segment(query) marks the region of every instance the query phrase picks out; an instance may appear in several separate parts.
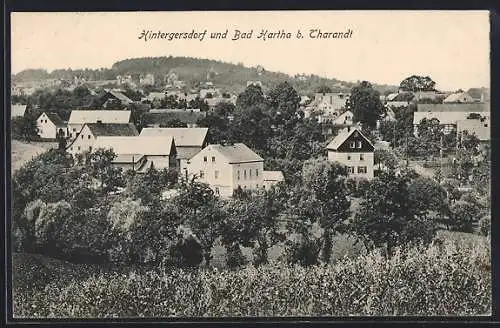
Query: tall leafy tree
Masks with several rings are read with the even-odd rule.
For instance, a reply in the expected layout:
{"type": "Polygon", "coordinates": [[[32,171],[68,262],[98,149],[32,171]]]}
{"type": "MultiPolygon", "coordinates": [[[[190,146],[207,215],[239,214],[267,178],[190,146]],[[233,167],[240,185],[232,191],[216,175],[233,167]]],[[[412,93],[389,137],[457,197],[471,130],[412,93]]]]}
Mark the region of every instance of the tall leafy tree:
{"type": "Polygon", "coordinates": [[[383,112],[383,106],[380,100],[380,94],[375,90],[369,82],[364,81],[352,88],[350,99],[350,108],[354,115],[354,120],[362,123],[370,128],[375,128],[377,120],[379,119],[383,112]]]}
{"type": "Polygon", "coordinates": [[[434,91],[436,83],[428,76],[424,76],[412,75],[412,76],[405,78],[400,84],[400,89],[404,90],[405,91],[415,92],[420,91],[434,91]]]}

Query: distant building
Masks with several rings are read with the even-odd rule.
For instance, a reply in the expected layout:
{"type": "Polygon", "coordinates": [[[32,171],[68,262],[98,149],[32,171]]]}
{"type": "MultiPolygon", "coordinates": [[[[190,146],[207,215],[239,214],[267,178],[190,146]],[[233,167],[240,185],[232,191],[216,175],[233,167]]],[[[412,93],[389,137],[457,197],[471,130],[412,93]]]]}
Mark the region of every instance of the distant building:
{"type": "Polygon", "coordinates": [[[68,122],[69,136],[71,138],[78,136],[77,135],[86,123],[99,123],[118,124],[116,123],[126,124],[130,122],[131,116],[131,111],[121,110],[73,110],[70,115],[68,122]]]}
{"type": "Polygon", "coordinates": [[[450,95],[443,100],[443,103],[470,103],[474,102],[473,98],[468,94],[464,92],[460,92],[458,93],[454,93],[450,95]]]}
{"type": "Polygon", "coordinates": [[[116,106],[117,103],[118,105],[123,107],[127,106],[133,103],[133,101],[122,93],[122,92],[111,90],[110,90],[105,93],[105,95],[101,97],[100,102],[101,102],[101,106],[105,108],[116,106]]]}
{"type": "Polygon", "coordinates": [[[341,110],[345,108],[350,97],[350,93],[316,93],[314,99],[308,106],[314,111],[319,111],[325,114],[334,114],[339,115],[341,110]]]}
{"type": "Polygon", "coordinates": [[[167,95],[166,94],[165,92],[150,92],[148,95],[141,100],[143,101],[147,100],[148,101],[153,102],[157,100],[160,101],[165,99],[167,95]]]}
{"type": "Polygon", "coordinates": [[[11,107],[11,118],[18,117],[24,117],[25,113],[26,113],[27,105],[12,104],[11,107]]]}
{"type": "Polygon", "coordinates": [[[207,138],[208,128],[143,128],[141,131],[140,136],[172,136],[176,145],[177,153],[177,158],[179,159],[181,168],[185,167],[186,162],[208,145],[207,138]]]}
{"type": "Polygon", "coordinates": [[[332,162],[337,162],[346,167],[349,176],[371,179],[374,177],[374,147],[370,140],[363,135],[359,128],[355,127],[349,127],[340,131],[340,133],[327,145],[328,155],[328,160],[332,162]]]}
{"type": "Polygon", "coordinates": [[[265,188],[269,188],[285,180],[282,171],[263,171],[263,187],[265,188]]]}
{"type": "Polygon", "coordinates": [[[48,113],[44,112],[36,119],[37,130],[37,134],[43,139],[55,139],[57,136],[66,137],[69,135],[67,123],[62,120],[57,113],[48,113]]]}
{"type": "Polygon", "coordinates": [[[204,89],[201,89],[199,93],[200,98],[202,99],[206,98],[209,94],[213,97],[218,97],[222,94],[221,93],[219,88],[208,88],[204,89]]]}
{"type": "Polygon", "coordinates": [[[197,123],[199,119],[206,117],[206,112],[200,112],[200,110],[192,109],[180,109],[176,110],[164,109],[156,109],[144,114],[143,123],[148,127],[166,127],[173,121],[179,121],[186,124],[189,128],[197,127],[197,123]]]}
{"type": "Polygon", "coordinates": [[[244,190],[256,190],[264,187],[264,179],[263,158],[258,155],[244,144],[240,143],[234,144],[213,144],[209,145],[190,159],[182,169],[182,173],[190,177],[196,176],[198,181],[206,183],[213,189],[216,195],[223,197],[231,197],[234,191],[239,187],[244,190]]]}
{"type": "Polygon", "coordinates": [[[457,133],[462,133],[460,132],[466,131],[470,134],[476,135],[481,142],[487,142],[491,140],[491,132],[490,117],[480,117],[478,118],[471,118],[457,121],[457,133]]]}
{"type": "Polygon", "coordinates": [[[134,125],[131,123],[85,123],[79,132],[78,136],[69,143],[66,148],[67,152],[74,156],[77,154],[81,154],[85,152],[91,152],[96,149],[96,139],[103,137],[114,137],[137,136],[138,132],[134,125]]]}
{"type": "Polygon", "coordinates": [[[263,86],[262,82],[260,81],[247,81],[246,86],[247,87],[249,87],[251,85],[258,86],[262,88],[263,86]]]}
{"type": "Polygon", "coordinates": [[[141,75],[139,79],[139,84],[142,85],[154,85],[155,83],[155,78],[153,74],[149,73],[145,75],[141,75]]]}

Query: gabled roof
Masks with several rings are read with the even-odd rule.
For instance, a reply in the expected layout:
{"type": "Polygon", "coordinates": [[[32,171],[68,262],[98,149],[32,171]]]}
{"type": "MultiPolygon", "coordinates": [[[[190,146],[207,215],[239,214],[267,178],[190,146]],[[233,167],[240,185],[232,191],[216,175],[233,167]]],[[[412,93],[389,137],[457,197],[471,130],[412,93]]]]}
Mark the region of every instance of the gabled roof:
{"type": "Polygon", "coordinates": [[[17,105],[11,105],[11,117],[16,117],[21,116],[21,117],[25,115],[25,110],[26,112],[27,105],[21,105],[15,104],[17,105]]]}
{"type": "Polygon", "coordinates": [[[88,126],[94,136],[135,136],[139,135],[139,134],[134,124],[130,123],[87,123],[86,125],[88,126]]]}
{"type": "Polygon", "coordinates": [[[123,110],[73,110],[70,115],[69,119],[68,124],[73,124],[96,123],[100,121],[103,123],[130,123],[131,111],[123,110]]]}
{"type": "Polygon", "coordinates": [[[443,103],[452,102],[468,102],[472,101],[472,97],[468,94],[465,92],[457,92],[459,93],[455,93],[451,94],[443,100],[443,103]]]}
{"type": "Polygon", "coordinates": [[[66,124],[60,117],[57,113],[49,112],[50,113],[45,112],[46,116],[51,120],[54,125],[59,126],[65,126],[66,124]]]}
{"type": "Polygon", "coordinates": [[[137,136],[104,136],[96,138],[94,145],[94,149],[101,148],[108,149],[112,148],[117,155],[130,155],[134,154],[149,155],[170,155],[171,150],[175,145],[173,138],[170,136],[157,136],[153,137],[137,136]]]}
{"type": "Polygon", "coordinates": [[[133,101],[121,92],[112,90],[111,90],[107,92],[115,97],[123,103],[129,104],[134,102],[133,101]]]}
{"type": "Polygon", "coordinates": [[[283,171],[263,171],[263,177],[264,181],[284,181],[284,176],[282,172],[283,171]]]}
{"type": "Polygon", "coordinates": [[[333,140],[328,144],[326,148],[329,150],[337,150],[352,134],[356,131],[374,148],[374,147],[370,140],[364,136],[360,129],[357,127],[354,127],[350,128],[345,128],[340,131],[337,136],[335,136],[333,140]]]}
{"type": "Polygon", "coordinates": [[[215,144],[207,146],[221,154],[227,160],[229,164],[249,162],[258,162],[263,161],[263,158],[261,157],[243,143],[237,143],[233,144],[226,144],[228,145],[215,144]]]}
{"type": "Polygon", "coordinates": [[[202,147],[205,141],[208,132],[208,128],[142,128],[140,135],[143,136],[172,136],[174,139],[177,147],[182,147],[193,146],[202,147]]]}
{"type": "Polygon", "coordinates": [[[352,123],[353,115],[353,114],[351,111],[347,110],[347,111],[343,113],[336,118],[334,119],[333,124],[338,124],[340,125],[345,124],[349,124],[344,121],[350,121],[349,123],[352,123]],[[347,118],[348,117],[350,118],[347,118]]]}

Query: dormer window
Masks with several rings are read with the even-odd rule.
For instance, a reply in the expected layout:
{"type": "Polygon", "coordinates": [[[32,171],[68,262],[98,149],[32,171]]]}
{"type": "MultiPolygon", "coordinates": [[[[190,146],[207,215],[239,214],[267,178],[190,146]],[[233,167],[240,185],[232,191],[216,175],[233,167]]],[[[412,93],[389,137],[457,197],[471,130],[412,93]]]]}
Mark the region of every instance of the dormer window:
{"type": "Polygon", "coordinates": [[[357,148],[362,148],[362,141],[358,141],[357,144],[357,148]]]}
{"type": "Polygon", "coordinates": [[[212,156],[212,162],[215,162],[215,156],[212,156]]]}
{"type": "Polygon", "coordinates": [[[355,148],[356,146],[356,145],[355,141],[351,141],[353,142],[350,142],[350,148],[355,148]]]}
{"type": "Polygon", "coordinates": [[[205,161],[203,162],[207,162],[207,156],[204,156],[203,160],[205,161]]]}

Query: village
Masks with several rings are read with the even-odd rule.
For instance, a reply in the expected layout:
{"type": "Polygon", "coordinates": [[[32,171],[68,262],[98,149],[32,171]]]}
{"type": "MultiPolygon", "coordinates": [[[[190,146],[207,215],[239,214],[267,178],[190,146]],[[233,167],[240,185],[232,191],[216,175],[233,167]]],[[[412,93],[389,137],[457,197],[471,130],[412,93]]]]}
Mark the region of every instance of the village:
{"type": "MultiPolygon", "coordinates": [[[[491,228],[490,89],[483,87],[441,92],[430,76],[412,75],[384,91],[366,80],[355,83],[329,82],[304,73],[270,82],[270,73],[260,66],[249,68],[233,64],[228,71],[243,70],[248,78],[228,88],[217,69],[209,68],[201,78],[175,72],[117,74],[114,79],[97,79],[69,71],[75,78],[12,82],[11,120],[13,198],[12,217],[13,246],[18,276],[16,294],[21,314],[75,316],[72,306],[81,302],[69,299],[64,305],[46,307],[47,299],[57,297],[60,284],[77,289],[66,295],[89,295],[89,305],[120,294],[119,290],[107,291],[108,279],[119,279],[117,286],[146,279],[142,272],[167,278],[169,286],[137,289],[148,302],[127,306],[120,300],[118,310],[92,305],[82,307],[78,315],[87,315],[90,307],[100,315],[156,315],[155,307],[162,303],[160,314],[171,308],[189,309],[193,315],[223,314],[215,302],[205,297],[201,307],[194,307],[174,294],[180,288],[193,298],[204,295],[207,282],[225,277],[238,277],[233,292],[244,296],[249,275],[276,289],[294,290],[293,280],[277,276],[284,270],[309,270],[307,285],[316,286],[327,275],[338,282],[335,288],[344,288],[354,280],[372,279],[379,274],[396,276],[405,286],[416,281],[397,265],[387,266],[388,261],[401,261],[398,251],[410,255],[412,270],[425,270],[424,276],[451,279],[445,268],[452,252],[460,254],[463,270],[452,275],[474,274],[475,279],[483,279],[491,228]],[[71,271],[67,278],[47,282],[33,301],[18,301],[32,286],[26,272],[52,272],[61,267],[71,271]],[[85,270],[107,274],[88,290],[74,284],[91,281],[85,270]],[[204,279],[178,283],[185,274],[183,270],[195,270],[190,279],[204,279]],[[334,267],[351,269],[359,264],[356,273],[330,270],[334,267]],[[126,276],[116,276],[125,267],[126,276]]],[[[402,298],[415,300],[398,311],[423,313],[428,308],[416,306],[423,295],[401,293],[402,298]]],[[[314,313],[348,313],[340,297],[334,310],[316,302],[314,313]]],[[[479,303],[466,288],[460,296],[482,312],[488,302],[479,303]]],[[[323,294],[323,287],[306,292],[309,302],[323,294]]],[[[478,287],[486,300],[488,283],[480,281],[478,287]]],[[[355,309],[360,313],[377,313],[372,309],[355,309]]],[[[297,307],[308,313],[303,307],[308,301],[302,299],[297,307]]],[[[114,72],[92,71],[95,76],[114,72]]],[[[147,63],[158,59],[137,59],[147,63]]]]}

